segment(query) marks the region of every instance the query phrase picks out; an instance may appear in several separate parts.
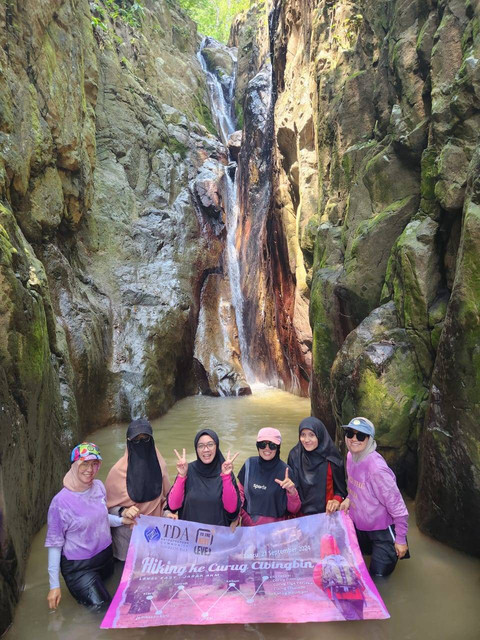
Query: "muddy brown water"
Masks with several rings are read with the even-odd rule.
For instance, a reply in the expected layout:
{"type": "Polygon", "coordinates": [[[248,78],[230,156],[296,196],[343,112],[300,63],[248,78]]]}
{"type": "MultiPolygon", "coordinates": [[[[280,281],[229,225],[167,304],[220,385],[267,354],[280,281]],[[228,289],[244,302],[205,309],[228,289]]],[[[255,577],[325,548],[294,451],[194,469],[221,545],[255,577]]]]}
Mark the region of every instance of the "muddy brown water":
{"type": "MultiPolygon", "coordinates": [[[[421,534],[415,526],[413,504],[409,503],[410,518],[409,539],[412,555],[410,560],[400,562],[393,575],[376,583],[391,616],[390,620],[296,624],[272,624],[160,627],[125,630],[99,630],[102,614],[92,614],[74,601],[66,588],[62,587],[62,602],[57,612],[49,613],[46,600],[48,590],[47,555],[44,546],[45,528],[34,538],[27,569],[24,591],[16,611],[14,623],[5,636],[6,640],[133,640],[142,639],[197,640],[233,640],[274,639],[311,640],[316,638],[368,640],[480,640],[480,560],[456,551],[421,534]]],[[[171,477],[175,476],[175,459],[173,448],[186,448],[188,460],[193,460],[193,437],[198,429],[208,427],[218,430],[222,451],[241,452],[235,466],[237,472],[248,456],[255,454],[255,435],[260,427],[276,425],[283,433],[282,457],[286,458],[289,450],[297,440],[297,427],[300,420],[310,414],[310,401],[276,390],[258,387],[252,396],[237,398],[212,398],[197,396],[180,401],[163,417],[152,422],[157,445],[166,459],[171,477]]],[[[104,480],[109,469],[123,453],[126,425],[116,425],[96,431],[89,436],[100,447],[104,460],[99,477],[104,480]]],[[[112,594],[120,577],[118,571],[108,584],[112,594]]]]}

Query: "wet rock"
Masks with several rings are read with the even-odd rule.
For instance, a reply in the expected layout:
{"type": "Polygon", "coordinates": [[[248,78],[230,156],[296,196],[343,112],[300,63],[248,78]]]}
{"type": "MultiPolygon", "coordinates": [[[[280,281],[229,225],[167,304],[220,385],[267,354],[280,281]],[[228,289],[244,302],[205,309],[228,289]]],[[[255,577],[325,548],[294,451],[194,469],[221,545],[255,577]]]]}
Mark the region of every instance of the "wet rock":
{"type": "Polygon", "coordinates": [[[211,38],[206,38],[206,45],[202,50],[202,54],[206,61],[208,70],[214,73],[222,80],[225,76],[229,77],[233,75],[234,67],[234,61],[225,46],[211,38]]]}
{"type": "Polygon", "coordinates": [[[141,28],[126,24],[121,18],[107,24],[107,31],[93,27],[89,2],[29,2],[0,7],[2,29],[0,53],[0,112],[2,144],[0,155],[1,226],[0,257],[2,353],[0,434],[2,493],[0,545],[0,634],[7,625],[20,588],[31,536],[44,523],[49,499],[60,487],[70,448],[94,427],[140,415],[154,416],[166,411],[178,397],[196,390],[191,368],[202,273],[218,263],[218,239],[189,188],[207,157],[225,158],[224,148],[207,131],[212,127],[203,72],[196,58],[197,28],[178,8],[162,3],[146,8],[141,28]]]}
{"type": "Polygon", "coordinates": [[[308,303],[305,297],[305,272],[290,212],[285,207],[285,213],[276,210],[272,198],[274,167],[274,126],[272,74],[268,59],[267,38],[258,8],[252,7],[238,33],[239,59],[236,101],[244,104],[243,120],[244,124],[243,144],[239,156],[237,179],[240,183],[240,206],[243,214],[239,222],[237,241],[241,258],[241,280],[244,300],[243,311],[243,323],[249,348],[248,359],[259,379],[299,394],[307,394],[311,370],[311,332],[308,321],[308,303]],[[258,30],[252,31],[252,24],[261,25],[258,30]],[[294,284],[298,277],[298,289],[294,284]]]}
{"type": "MultiPolygon", "coordinates": [[[[274,189],[275,213],[283,216],[283,229],[287,229],[290,214],[305,264],[304,282],[310,289],[310,317],[313,333],[312,409],[333,432],[336,423],[362,411],[380,421],[384,452],[411,493],[416,481],[416,448],[419,441],[420,480],[417,501],[420,527],[446,541],[449,521],[452,544],[471,551],[474,544],[468,533],[478,528],[478,503],[470,489],[478,484],[478,463],[472,430],[477,404],[469,392],[475,384],[474,343],[473,262],[465,258],[476,243],[475,219],[479,108],[479,61],[478,14],[472,3],[448,0],[440,5],[430,2],[364,2],[361,6],[346,2],[320,2],[313,12],[295,0],[275,4],[270,18],[275,104],[275,138],[277,146],[274,189]],[[463,505],[462,516],[453,514],[453,504],[463,505]],[[473,513],[460,496],[462,491],[473,507],[473,513]],[[383,422],[382,406],[392,427],[383,422]],[[454,480],[454,465],[463,469],[454,480]],[[396,313],[386,312],[393,301],[396,313]],[[470,360],[465,359],[470,339],[470,360]]],[[[241,49],[241,27],[235,33],[241,49]]]]}
{"type": "Polygon", "coordinates": [[[242,130],[232,133],[228,140],[228,144],[229,156],[233,161],[237,162],[242,143],[242,130]]]}
{"type": "Polygon", "coordinates": [[[235,310],[232,304],[229,283],[221,274],[209,274],[203,286],[200,304],[200,311],[196,336],[194,356],[196,363],[196,371],[202,393],[209,395],[233,396],[250,394],[251,390],[245,378],[241,362],[241,358],[235,314],[235,310]]]}
{"type": "Polygon", "coordinates": [[[332,383],[334,390],[333,404],[336,409],[338,424],[346,424],[353,415],[367,415],[374,422],[379,450],[396,473],[400,486],[405,487],[410,495],[415,495],[417,483],[416,464],[412,464],[412,458],[416,463],[417,439],[417,424],[423,420],[428,392],[428,380],[432,369],[427,348],[422,349],[416,336],[399,326],[395,306],[390,302],[372,312],[346,339],[336,357],[331,371],[332,383]],[[423,362],[418,360],[423,350],[423,362]]]}
{"type": "MultiPolygon", "coordinates": [[[[480,502],[478,489],[480,478],[480,462],[478,444],[478,344],[479,340],[478,309],[478,261],[476,257],[480,240],[480,213],[479,188],[480,155],[477,150],[472,165],[472,171],[464,206],[463,230],[457,263],[455,280],[440,334],[425,425],[420,437],[420,477],[416,508],[418,521],[424,531],[465,551],[478,555],[478,547],[474,531],[480,522],[480,502]]],[[[436,316],[441,318],[441,308],[436,316]]]]}
{"type": "Polygon", "coordinates": [[[193,189],[204,212],[215,220],[224,221],[225,218],[220,189],[219,185],[224,175],[224,166],[212,161],[204,163],[195,180],[193,189]]]}

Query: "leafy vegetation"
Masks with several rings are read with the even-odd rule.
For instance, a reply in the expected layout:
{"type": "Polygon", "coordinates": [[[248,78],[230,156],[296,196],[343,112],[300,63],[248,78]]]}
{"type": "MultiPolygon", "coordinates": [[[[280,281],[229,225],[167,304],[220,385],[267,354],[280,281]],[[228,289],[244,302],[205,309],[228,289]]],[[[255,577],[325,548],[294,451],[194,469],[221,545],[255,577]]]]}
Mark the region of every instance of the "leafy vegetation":
{"type": "Polygon", "coordinates": [[[250,0],[177,0],[180,5],[198,25],[200,33],[212,37],[221,42],[227,43],[233,18],[239,13],[246,10],[250,7],[250,0]]]}
{"type": "Polygon", "coordinates": [[[107,31],[106,17],[109,17],[111,21],[121,20],[130,26],[140,28],[144,15],[144,8],[140,1],[136,0],[103,0],[103,6],[98,2],[91,2],[90,6],[92,14],[92,26],[101,28],[103,31],[107,31]]]}

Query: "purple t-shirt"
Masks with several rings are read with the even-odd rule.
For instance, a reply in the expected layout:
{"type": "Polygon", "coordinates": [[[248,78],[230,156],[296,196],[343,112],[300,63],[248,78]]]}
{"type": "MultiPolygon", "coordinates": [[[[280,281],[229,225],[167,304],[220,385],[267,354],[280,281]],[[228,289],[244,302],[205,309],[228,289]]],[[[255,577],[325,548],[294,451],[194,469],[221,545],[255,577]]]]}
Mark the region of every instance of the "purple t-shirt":
{"type": "Polygon", "coordinates": [[[49,507],[47,533],[45,547],[62,547],[62,554],[69,560],[83,560],[91,558],[109,546],[112,542],[106,503],[106,492],[103,483],[99,480],[94,480],[92,487],[84,492],[73,492],[65,488],[55,495],[49,507]]]}

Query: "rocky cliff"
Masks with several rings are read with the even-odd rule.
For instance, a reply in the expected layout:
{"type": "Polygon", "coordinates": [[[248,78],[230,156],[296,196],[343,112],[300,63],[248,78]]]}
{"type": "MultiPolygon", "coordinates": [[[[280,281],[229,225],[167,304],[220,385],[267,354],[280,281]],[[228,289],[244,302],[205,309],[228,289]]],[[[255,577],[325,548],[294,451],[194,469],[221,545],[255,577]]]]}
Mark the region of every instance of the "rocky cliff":
{"type": "Polygon", "coordinates": [[[417,519],[423,530],[462,549],[479,552],[475,538],[480,522],[480,483],[478,377],[477,347],[479,327],[478,257],[480,80],[480,4],[466,0],[330,1],[291,0],[271,3],[268,9],[274,107],[272,130],[273,149],[272,196],[273,225],[283,228],[297,296],[310,297],[310,320],[313,332],[313,370],[311,389],[313,410],[332,430],[356,414],[369,416],[376,424],[380,450],[394,468],[402,486],[417,497],[417,519]]]}
{"type": "MultiPolygon", "coordinates": [[[[203,391],[210,393],[248,393],[241,366],[249,364],[258,378],[301,394],[311,393],[313,410],[332,430],[355,414],[365,414],[376,423],[379,446],[408,492],[417,496],[417,520],[424,531],[471,553],[479,549],[475,538],[480,525],[480,486],[478,377],[480,198],[480,7],[475,0],[276,0],[255,5],[233,25],[231,44],[238,56],[235,109],[239,133],[229,140],[230,152],[210,113],[204,73],[196,54],[200,43],[195,26],[173,2],[114,0],[9,0],[0,6],[0,504],[0,618],[6,626],[20,588],[30,537],[39,528],[66,465],[68,449],[94,425],[165,412],[176,399],[195,390],[194,365],[203,391]],[[225,250],[231,172],[237,175],[239,213],[231,243],[240,258],[238,284],[244,299],[236,318],[225,250]]],[[[232,56],[211,42],[204,61],[224,85],[232,70],[232,56]]]]}
{"type": "Polygon", "coordinates": [[[200,41],[194,24],[172,3],[149,1],[139,8],[129,1],[89,3],[85,0],[11,0],[1,4],[0,89],[0,522],[0,631],[7,625],[20,588],[31,536],[43,524],[48,504],[67,465],[69,449],[92,427],[142,414],[153,416],[165,412],[176,399],[196,389],[192,374],[192,361],[201,287],[206,274],[218,264],[216,221],[190,188],[205,162],[225,162],[225,153],[211,121],[204,75],[195,55],[200,41]]]}

